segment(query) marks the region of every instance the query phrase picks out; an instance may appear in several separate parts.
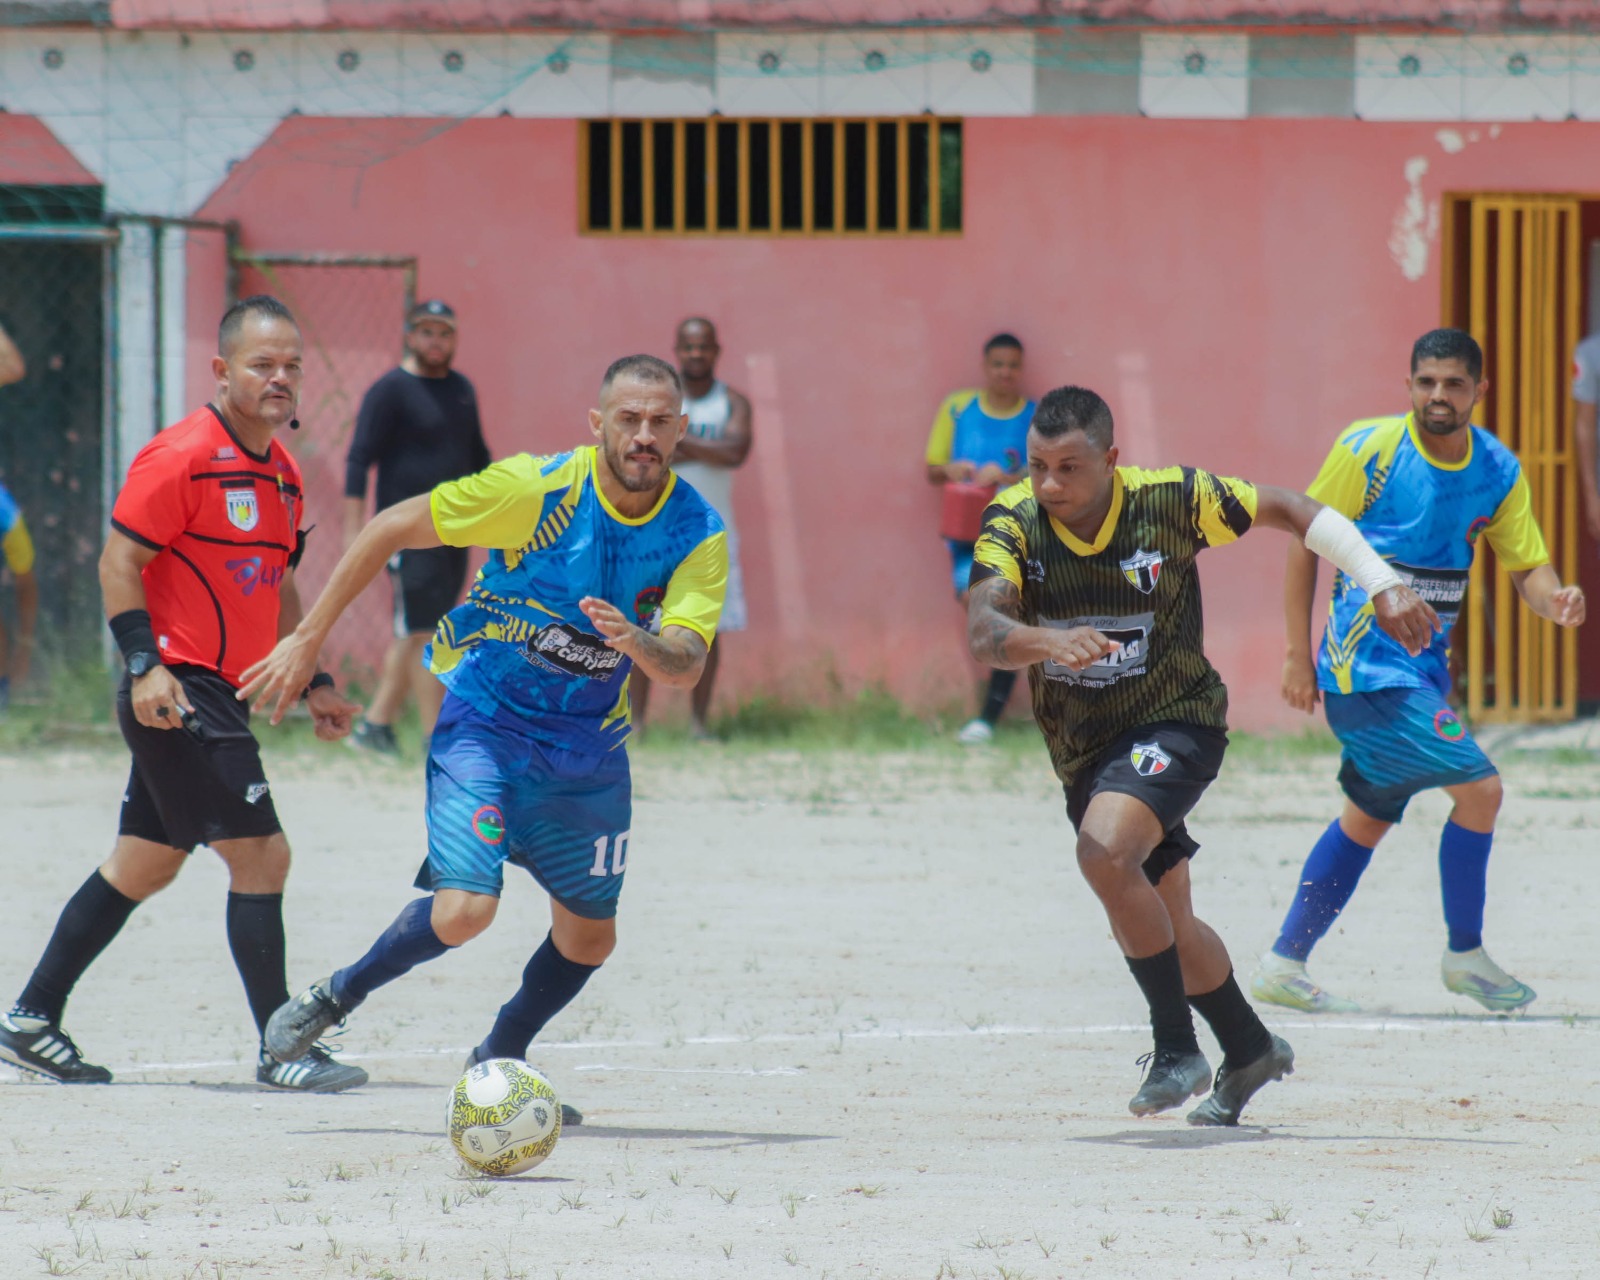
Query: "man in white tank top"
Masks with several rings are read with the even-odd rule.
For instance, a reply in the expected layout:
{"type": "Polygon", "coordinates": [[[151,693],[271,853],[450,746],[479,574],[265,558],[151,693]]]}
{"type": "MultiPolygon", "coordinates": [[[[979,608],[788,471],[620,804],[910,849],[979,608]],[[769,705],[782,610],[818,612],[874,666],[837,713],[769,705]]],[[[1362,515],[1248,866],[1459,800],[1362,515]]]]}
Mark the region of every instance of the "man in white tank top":
{"type": "MultiPolygon", "coordinates": [[[[744,463],[752,443],[752,412],[747,397],[715,378],[715,366],[720,353],[715,326],[707,319],[692,316],[678,326],[674,349],[684,390],[683,410],[689,426],[674,455],[673,468],[680,480],[689,482],[720,515],[726,528],[729,565],[726,596],[716,641],[711,645],[701,679],[691,694],[692,731],[696,737],[710,737],[707,718],[711,702],[723,635],[746,629],[747,617],[732,492],[734,471],[744,463]]],[[[649,697],[649,682],[636,667],[629,681],[634,727],[643,729],[649,697]]]]}

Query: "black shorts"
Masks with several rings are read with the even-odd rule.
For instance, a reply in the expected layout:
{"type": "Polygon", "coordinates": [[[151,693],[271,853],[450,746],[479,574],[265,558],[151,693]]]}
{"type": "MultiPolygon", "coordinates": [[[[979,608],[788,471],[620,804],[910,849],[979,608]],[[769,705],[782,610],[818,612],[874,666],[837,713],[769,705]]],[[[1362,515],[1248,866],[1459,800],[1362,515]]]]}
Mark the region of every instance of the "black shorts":
{"type": "Polygon", "coordinates": [[[118,833],[185,850],[223,840],[271,836],[281,831],[260,757],[258,745],[249,728],[249,705],[236,699],[236,690],[213,671],[191,666],[170,667],[199,719],[200,735],[186,729],[158,730],[139,724],[132,713],[129,679],[125,675],[117,695],[117,719],[134,760],[121,811],[118,833]]]}
{"type": "Polygon", "coordinates": [[[1158,884],[1168,870],[1194,855],[1199,847],[1187,830],[1183,821],[1218,774],[1227,746],[1227,732],[1168,720],[1149,724],[1123,734],[1065,788],[1069,820],[1077,830],[1092,798],[1103,791],[1130,795],[1147,805],[1161,822],[1165,836],[1144,862],[1143,869],[1151,885],[1158,884]]]}
{"type": "Polygon", "coordinates": [[[432,634],[440,620],[458,602],[466,576],[469,552],[464,548],[442,546],[430,548],[403,550],[395,555],[388,564],[394,596],[394,630],[397,638],[420,634],[432,634]]]}

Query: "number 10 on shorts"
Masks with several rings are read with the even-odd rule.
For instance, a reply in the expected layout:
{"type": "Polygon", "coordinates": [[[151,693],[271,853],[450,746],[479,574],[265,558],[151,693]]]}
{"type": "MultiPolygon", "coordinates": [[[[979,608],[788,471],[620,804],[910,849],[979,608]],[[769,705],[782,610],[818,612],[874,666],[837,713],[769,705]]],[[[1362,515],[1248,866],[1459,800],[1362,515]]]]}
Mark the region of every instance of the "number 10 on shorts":
{"type": "Polygon", "coordinates": [[[594,843],[595,857],[588,874],[595,877],[603,877],[608,875],[620,875],[625,871],[628,842],[632,831],[624,831],[612,837],[603,835],[597,838],[594,843]]]}

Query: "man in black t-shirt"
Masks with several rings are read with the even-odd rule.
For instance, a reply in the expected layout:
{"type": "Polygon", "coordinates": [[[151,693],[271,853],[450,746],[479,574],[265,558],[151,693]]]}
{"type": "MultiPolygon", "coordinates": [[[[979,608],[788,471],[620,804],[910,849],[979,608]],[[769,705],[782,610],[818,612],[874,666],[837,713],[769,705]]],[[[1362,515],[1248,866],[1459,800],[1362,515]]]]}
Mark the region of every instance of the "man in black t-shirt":
{"type": "MultiPolygon", "coordinates": [[[[483,437],[473,384],[450,367],[457,347],[457,320],[451,307],[435,299],[416,305],[407,316],[406,353],[401,365],[376,381],[363,398],[347,460],[344,539],[347,549],[364,525],[368,470],[377,466],[375,509],[379,511],[489,465],[491,458],[483,437]]],[[[398,751],[391,725],[410,690],[416,698],[424,738],[433,732],[444,689],[422,664],[422,651],[441,617],[458,601],[468,568],[465,549],[441,547],[401,551],[389,565],[394,597],[394,639],[385,656],[379,685],[353,742],[388,755],[398,751]]]]}

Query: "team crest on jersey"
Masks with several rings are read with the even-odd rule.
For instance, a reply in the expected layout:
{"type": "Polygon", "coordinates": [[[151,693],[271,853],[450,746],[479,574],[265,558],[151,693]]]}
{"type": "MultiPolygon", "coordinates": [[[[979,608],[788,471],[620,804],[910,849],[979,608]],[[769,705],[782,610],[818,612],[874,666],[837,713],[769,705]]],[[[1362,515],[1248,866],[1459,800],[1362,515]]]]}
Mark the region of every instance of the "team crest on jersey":
{"type": "Polygon", "coordinates": [[[255,490],[252,488],[225,490],[225,499],[228,517],[231,525],[244,532],[250,532],[256,528],[259,518],[259,511],[255,490]]]}
{"type": "Polygon", "coordinates": [[[1163,562],[1163,555],[1158,551],[1146,552],[1140,548],[1130,558],[1120,561],[1120,567],[1124,576],[1129,583],[1142,593],[1149,594],[1153,592],[1159,579],[1163,562]]]}
{"type": "Polygon", "coordinates": [[[1171,757],[1155,742],[1143,744],[1135,744],[1130,753],[1130,761],[1137,773],[1141,776],[1148,777],[1157,775],[1165,771],[1171,763],[1171,757]]]}

